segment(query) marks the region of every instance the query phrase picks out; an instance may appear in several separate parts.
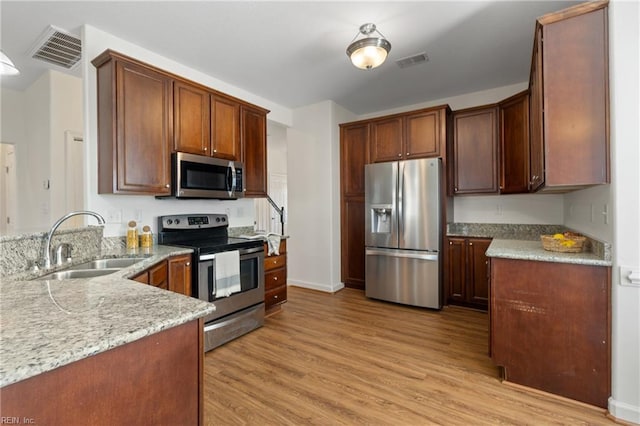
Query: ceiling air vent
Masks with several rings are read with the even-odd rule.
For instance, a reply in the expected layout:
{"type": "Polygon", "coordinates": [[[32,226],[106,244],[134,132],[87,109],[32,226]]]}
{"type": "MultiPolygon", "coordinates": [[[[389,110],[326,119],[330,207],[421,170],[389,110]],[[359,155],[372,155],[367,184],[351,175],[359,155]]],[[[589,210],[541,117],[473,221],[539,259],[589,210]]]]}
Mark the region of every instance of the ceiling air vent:
{"type": "Polygon", "coordinates": [[[417,54],[397,60],[396,63],[400,68],[405,68],[425,62],[427,62],[429,59],[425,52],[417,54]]]}
{"type": "Polygon", "coordinates": [[[70,33],[55,27],[49,26],[35,44],[30,53],[31,58],[42,60],[67,69],[72,69],[79,61],[81,57],[81,40],[76,36],[70,33]]]}

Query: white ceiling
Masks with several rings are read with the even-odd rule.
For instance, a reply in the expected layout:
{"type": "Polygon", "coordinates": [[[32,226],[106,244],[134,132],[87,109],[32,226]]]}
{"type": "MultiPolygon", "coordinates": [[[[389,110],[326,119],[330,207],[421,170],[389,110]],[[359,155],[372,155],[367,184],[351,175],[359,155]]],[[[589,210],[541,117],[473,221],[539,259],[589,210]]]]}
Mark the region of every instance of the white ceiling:
{"type": "Polygon", "coordinates": [[[52,25],[79,35],[81,25],[88,24],[216,78],[289,108],[294,108],[325,100],[332,100],[358,115],[526,81],[528,77],[535,20],[538,16],[576,4],[568,1],[431,1],[339,2],[317,1],[277,2],[263,1],[219,2],[215,1],[185,2],[150,1],[124,2],[83,1],[79,2],[15,2],[2,0],[0,4],[1,24],[1,47],[21,71],[20,76],[2,76],[2,87],[24,90],[49,66],[26,55],[44,30],[52,25]],[[388,59],[380,68],[369,71],[358,70],[351,65],[344,51],[357,33],[360,25],[372,21],[393,46],[388,59]],[[395,61],[421,52],[427,52],[429,62],[403,69],[396,66],[395,61]]]}

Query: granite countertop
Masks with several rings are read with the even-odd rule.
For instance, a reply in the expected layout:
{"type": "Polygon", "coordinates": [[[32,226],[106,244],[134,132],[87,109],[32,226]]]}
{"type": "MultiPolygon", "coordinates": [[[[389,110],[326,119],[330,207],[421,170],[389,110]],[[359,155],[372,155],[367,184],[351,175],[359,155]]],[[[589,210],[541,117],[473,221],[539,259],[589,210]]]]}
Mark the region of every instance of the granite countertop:
{"type": "MultiPolygon", "coordinates": [[[[3,278],[0,285],[0,387],[8,385],[164,330],[210,314],[215,309],[213,305],[187,296],[135,282],[127,278],[135,275],[150,266],[171,256],[190,253],[190,249],[166,246],[154,246],[149,253],[145,253],[145,260],[111,274],[88,279],[54,280],[32,280],[3,278]]],[[[143,253],[127,253],[123,249],[101,257],[138,257],[143,253]]]]}
{"type": "Polygon", "coordinates": [[[599,266],[612,266],[611,260],[607,260],[603,257],[591,252],[575,253],[565,253],[548,251],[543,248],[541,241],[519,240],[493,239],[489,247],[486,252],[486,256],[490,257],[514,259],[551,262],[599,266]]]}
{"type": "Polygon", "coordinates": [[[487,257],[494,257],[551,262],[606,266],[612,266],[611,245],[588,237],[585,253],[561,253],[544,250],[539,235],[552,235],[556,233],[562,233],[570,229],[562,225],[514,224],[452,223],[448,223],[447,228],[447,237],[456,237],[492,238],[493,239],[486,253],[487,257]]]}

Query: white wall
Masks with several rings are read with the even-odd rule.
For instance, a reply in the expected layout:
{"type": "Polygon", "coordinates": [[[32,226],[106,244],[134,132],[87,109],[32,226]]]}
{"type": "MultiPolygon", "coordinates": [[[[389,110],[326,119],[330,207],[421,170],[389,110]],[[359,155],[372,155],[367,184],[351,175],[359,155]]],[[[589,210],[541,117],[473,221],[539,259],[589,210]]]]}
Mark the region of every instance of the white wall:
{"type": "MultiPolygon", "coordinates": [[[[26,194],[25,186],[28,172],[27,154],[28,146],[25,131],[25,122],[24,93],[0,87],[0,142],[10,144],[14,146],[16,178],[16,204],[13,211],[20,212],[20,205],[25,203],[24,198],[22,194],[26,194]]],[[[19,225],[20,215],[15,215],[11,219],[13,222],[13,229],[17,230],[19,225]]]]}
{"type": "MultiPolygon", "coordinates": [[[[50,88],[50,134],[49,138],[50,144],[50,225],[58,218],[68,213],[66,203],[66,167],[83,167],[82,164],[66,164],[65,155],[66,151],[65,140],[65,131],[72,131],[82,135],[83,123],[83,106],[82,79],[55,71],[48,71],[50,88]]],[[[80,217],[75,226],[81,225],[84,219],[80,217]]],[[[69,223],[69,227],[73,224],[69,223]]]]}
{"type": "Polygon", "coordinates": [[[252,199],[247,199],[232,201],[206,200],[158,200],[151,196],[97,195],[97,93],[96,70],[90,61],[107,49],[111,49],[135,58],[164,70],[168,71],[271,110],[268,119],[285,125],[291,125],[292,120],[290,110],[238,88],[213,78],[148,50],[85,24],[83,28],[83,57],[82,62],[84,81],[84,113],[86,118],[84,122],[86,174],[85,198],[88,209],[99,212],[107,218],[121,215],[121,221],[109,220],[105,227],[104,236],[124,235],[128,220],[137,219],[141,225],[148,224],[156,231],[158,215],[186,213],[225,213],[229,215],[229,222],[231,227],[254,226],[254,203],[252,199]]]}
{"type": "Polygon", "coordinates": [[[344,286],[340,283],[339,186],[339,136],[337,120],[344,118],[347,122],[355,117],[331,101],[326,101],[294,110],[294,126],[287,131],[288,149],[288,172],[289,214],[288,233],[292,237],[288,243],[288,282],[293,285],[333,292],[344,286]]]}
{"type": "MultiPolygon", "coordinates": [[[[620,266],[632,267],[640,274],[640,133],[638,117],[640,117],[640,9],[638,2],[613,1],[609,4],[611,116],[612,178],[614,234],[613,242],[614,260],[612,279],[612,334],[612,396],[609,403],[609,410],[614,417],[640,424],[640,286],[621,285],[620,266]]],[[[577,196],[583,196],[586,202],[592,194],[588,192],[577,196]]]]}

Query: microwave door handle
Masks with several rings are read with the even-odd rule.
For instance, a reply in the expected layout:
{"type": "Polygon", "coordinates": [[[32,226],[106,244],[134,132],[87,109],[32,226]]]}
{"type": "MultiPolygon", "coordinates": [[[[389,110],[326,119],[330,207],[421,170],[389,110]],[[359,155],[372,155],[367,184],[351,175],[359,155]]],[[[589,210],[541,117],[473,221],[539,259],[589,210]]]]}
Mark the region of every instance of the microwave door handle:
{"type": "Polygon", "coordinates": [[[229,163],[228,170],[230,170],[230,172],[231,182],[228,181],[228,186],[227,184],[228,191],[228,195],[231,197],[235,191],[236,187],[236,170],[233,162],[231,160],[229,163]]]}

